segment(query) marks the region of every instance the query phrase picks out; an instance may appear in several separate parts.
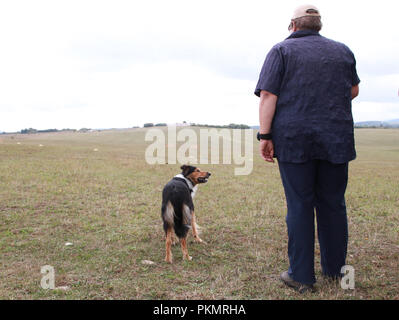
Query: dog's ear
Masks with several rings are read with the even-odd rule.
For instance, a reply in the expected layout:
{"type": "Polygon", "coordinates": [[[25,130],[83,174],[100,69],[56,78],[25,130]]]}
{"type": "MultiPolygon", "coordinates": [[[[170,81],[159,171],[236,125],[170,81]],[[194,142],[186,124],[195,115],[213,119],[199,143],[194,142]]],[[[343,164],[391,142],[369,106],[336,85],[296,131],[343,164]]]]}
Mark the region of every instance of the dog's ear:
{"type": "Polygon", "coordinates": [[[183,165],[179,168],[182,170],[182,174],[185,176],[187,175],[189,170],[189,166],[185,165],[183,165]]]}
{"type": "Polygon", "coordinates": [[[183,165],[182,167],[181,165],[182,173],[185,177],[192,173],[195,169],[195,167],[188,165],[183,165]]]}

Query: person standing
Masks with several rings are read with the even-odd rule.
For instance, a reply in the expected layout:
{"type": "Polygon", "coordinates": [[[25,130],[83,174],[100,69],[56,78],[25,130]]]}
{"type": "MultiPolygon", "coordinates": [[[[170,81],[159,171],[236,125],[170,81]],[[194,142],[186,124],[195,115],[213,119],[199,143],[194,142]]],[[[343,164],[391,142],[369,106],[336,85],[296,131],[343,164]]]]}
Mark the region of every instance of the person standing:
{"type": "Polygon", "coordinates": [[[295,10],[288,29],[291,33],[288,38],[274,46],[267,55],[254,93],[260,98],[259,109],[260,128],[257,136],[260,141],[260,155],[266,162],[273,162],[277,157],[280,174],[286,197],[289,269],[281,274],[280,278],[285,284],[302,292],[314,289],[313,285],[316,281],[314,269],[315,211],[317,222],[317,231],[320,247],[322,274],[330,278],[339,278],[341,269],[345,265],[347,252],[348,231],[345,195],[348,179],[348,163],[356,157],[351,101],[358,95],[360,79],[357,74],[355,57],[346,45],[321,36],[319,32],[322,27],[320,11],[314,5],[303,5],[295,10]]]}

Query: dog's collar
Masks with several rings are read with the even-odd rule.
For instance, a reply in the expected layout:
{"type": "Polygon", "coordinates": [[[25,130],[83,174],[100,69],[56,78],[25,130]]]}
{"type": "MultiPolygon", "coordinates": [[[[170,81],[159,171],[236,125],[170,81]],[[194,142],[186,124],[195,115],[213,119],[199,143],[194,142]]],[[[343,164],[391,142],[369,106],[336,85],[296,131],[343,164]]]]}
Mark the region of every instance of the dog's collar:
{"type": "Polygon", "coordinates": [[[191,192],[195,191],[193,190],[194,188],[193,183],[182,174],[179,174],[175,176],[174,179],[183,180],[187,185],[190,191],[191,192]]]}

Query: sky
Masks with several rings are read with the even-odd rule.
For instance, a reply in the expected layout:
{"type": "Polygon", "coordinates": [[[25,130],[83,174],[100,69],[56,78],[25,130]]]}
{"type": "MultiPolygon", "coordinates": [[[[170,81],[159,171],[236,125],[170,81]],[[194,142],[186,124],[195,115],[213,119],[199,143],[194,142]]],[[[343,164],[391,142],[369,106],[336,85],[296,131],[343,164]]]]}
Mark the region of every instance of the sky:
{"type": "Polygon", "coordinates": [[[397,15],[399,4],[396,0],[365,1],[319,0],[308,1],[208,0],[197,1],[189,0],[148,0],[144,1],[98,0],[53,0],[49,1],[35,0],[0,0],[0,131],[10,132],[32,127],[37,129],[62,128],[124,128],[142,125],[147,122],[160,123],[191,122],[205,124],[245,123],[251,125],[258,125],[258,98],[253,94],[265,56],[272,46],[290,36],[287,28],[293,11],[299,4],[312,3],[318,7],[322,16],[323,28],[320,33],[324,36],[345,43],[355,54],[360,81],[360,95],[352,102],[354,121],[399,119],[399,34],[397,30],[397,15]]]}

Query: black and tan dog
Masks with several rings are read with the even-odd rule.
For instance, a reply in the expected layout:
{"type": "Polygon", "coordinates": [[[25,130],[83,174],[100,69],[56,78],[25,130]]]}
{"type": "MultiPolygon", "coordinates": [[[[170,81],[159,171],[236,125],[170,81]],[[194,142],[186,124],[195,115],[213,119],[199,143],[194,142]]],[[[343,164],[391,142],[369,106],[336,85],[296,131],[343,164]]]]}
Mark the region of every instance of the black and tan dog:
{"type": "Polygon", "coordinates": [[[166,254],[165,261],[172,264],[172,257],[171,246],[174,238],[173,233],[179,238],[183,254],[183,259],[191,260],[192,258],[189,256],[187,246],[187,237],[189,229],[192,228],[193,236],[198,243],[204,242],[199,238],[194,211],[193,198],[197,190],[199,184],[207,182],[211,174],[203,171],[196,167],[187,165],[181,167],[182,172],[176,176],[165,185],[162,195],[162,215],[163,225],[166,236],[166,254]]]}

